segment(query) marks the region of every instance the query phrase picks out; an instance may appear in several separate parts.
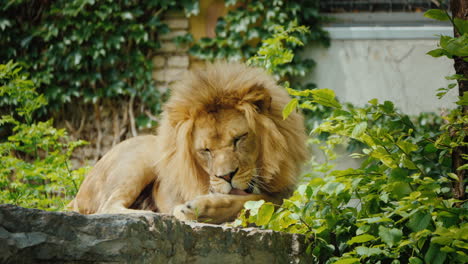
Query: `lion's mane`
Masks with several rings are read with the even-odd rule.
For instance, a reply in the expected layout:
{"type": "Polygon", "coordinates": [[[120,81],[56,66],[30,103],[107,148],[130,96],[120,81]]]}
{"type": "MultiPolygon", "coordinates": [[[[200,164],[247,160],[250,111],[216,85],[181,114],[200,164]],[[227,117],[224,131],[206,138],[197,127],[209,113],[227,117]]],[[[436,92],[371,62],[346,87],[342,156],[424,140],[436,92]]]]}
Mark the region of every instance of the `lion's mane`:
{"type": "Polygon", "coordinates": [[[161,157],[155,166],[159,181],[164,181],[172,188],[171,192],[186,200],[208,191],[209,178],[205,171],[196,163],[196,159],[191,149],[192,143],[192,132],[195,120],[200,116],[222,108],[232,108],[241,111],[245,116],[249,126],[255,132],[260,144],[260,151],[258,160],[256,161],[260,176],[267,187],[266,192],[273,193],[291,191],[295,185],[303,163],[307,157],[306,137],[302,116],[294,111],[285,121],[282,117],[282,110],[290,99],[285,89],[277,85],[273,77],[261,69],[249,67],[242,64],[222,63],[208,64],[204,70],[193,71],[185,78],[173,87],[170,99],[166,104],[158,132],[159,143],[163,152],[161,157]]]}

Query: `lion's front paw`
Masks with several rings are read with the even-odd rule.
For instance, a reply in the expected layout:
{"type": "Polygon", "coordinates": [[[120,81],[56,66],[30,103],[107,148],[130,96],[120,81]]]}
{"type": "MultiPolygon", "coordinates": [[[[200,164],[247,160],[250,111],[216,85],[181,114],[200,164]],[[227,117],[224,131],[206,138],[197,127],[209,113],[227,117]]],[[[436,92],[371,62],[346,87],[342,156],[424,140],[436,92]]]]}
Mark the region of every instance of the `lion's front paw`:
{"type": "Polygon", "coordinates": [[[173,215],[180,220],[195,220],[203,222],[216,223],[220,223],[232,220],[238,213],[242,207],[244,201],[237,201],[237,196],[218,194],[210,194],[201,196],[184,204],[176,206],[173,211],[173,215]]]}
{"type": "Polygon", "coordinates": [[[178,219],[183,221],[192,220],[197,220],[199,216],[199,210],[194,203],[194,201],[190,201],[186,203],[176,206],[173,211],[173,215],[178,219]]]}

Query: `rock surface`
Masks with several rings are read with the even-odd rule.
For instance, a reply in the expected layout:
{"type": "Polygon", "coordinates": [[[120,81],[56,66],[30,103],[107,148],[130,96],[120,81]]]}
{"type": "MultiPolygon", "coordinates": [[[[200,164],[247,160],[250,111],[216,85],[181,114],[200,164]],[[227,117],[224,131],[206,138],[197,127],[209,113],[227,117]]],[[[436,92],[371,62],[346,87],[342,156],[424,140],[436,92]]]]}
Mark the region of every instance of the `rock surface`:
{"type": "Polygon", "coordinates": [[[0,263],[87,263],[91,262],[132,263],[218,263],[226,264],[235,263],[310,263],[304,251],[304,237],[302,236],[252,228],[233,228],[215,225],[196,223],[183,223],[167,215],[147,213],[128,215],[82,215],[70,212],[50,212],[34,209],[28,209],[10,205],[0,205],[0,263]]]}

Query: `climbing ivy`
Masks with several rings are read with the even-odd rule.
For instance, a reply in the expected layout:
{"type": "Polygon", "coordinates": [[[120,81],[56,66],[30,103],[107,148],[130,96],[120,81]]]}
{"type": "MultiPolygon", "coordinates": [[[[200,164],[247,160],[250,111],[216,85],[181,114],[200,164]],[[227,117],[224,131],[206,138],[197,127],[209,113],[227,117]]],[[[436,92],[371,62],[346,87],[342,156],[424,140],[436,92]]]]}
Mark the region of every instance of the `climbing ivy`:
{"type": "Polygon", "coordinates": [[[125,0],[117,1],[71,0],[44,1],[39,0],[10,0],[0,2],[0,61],[5,62],[12,59],[21,64],[31,75],[31,79],[37,86],[39,92],[44,94],[49,102],[48,109],[59,109],[69,103],[97,103],[105,100],[126,97],[134,97],[143,106],[153,112],[158,112],[160,108],[160,97],[153,83],[151,56],[161,47],[157,37],[170,31],[162,19],[163,13],[170,9],[184,9],[187,15],[198,13],[198,1],[177,1],[169,0],[135,1],[125,0]]]}
{"type": "MultiPolygon", "coordinates": [[[[230,60],[245,60],[255,55],[260,47],[263,40],[268,38],[275,33],[275,28],[279,25],[287,26],[292,23],[309,27],[310,31],[309,34],[294,33],[290,34],[300,39],[303,44],[315,43],[327,46],[329,43],[328,33],[322,29],[320,24],[326,19],[318,13],[319,4],[319,0],[298,0],[288,1],[284,0],[266,1],[258,0],[242,1],[229,0],[225,2],[229,10],[227,14],[219,19],[215,29],[216,37],[212,38],[203,38],[196,42],[189,50],[192,55],[205,60],[225,59],[230,60]]],[[[274,73],[287,79],[291,77],[304,76],[316,63],[311,59],[303,59],[296,57],[290,64],[281,64],[275,69],[274,73]]],[[[287,47],[292,49],[295,53],[299,52],[303,47],[296,42],[289,42],[285,41],[284,43],[287,47]]]]}

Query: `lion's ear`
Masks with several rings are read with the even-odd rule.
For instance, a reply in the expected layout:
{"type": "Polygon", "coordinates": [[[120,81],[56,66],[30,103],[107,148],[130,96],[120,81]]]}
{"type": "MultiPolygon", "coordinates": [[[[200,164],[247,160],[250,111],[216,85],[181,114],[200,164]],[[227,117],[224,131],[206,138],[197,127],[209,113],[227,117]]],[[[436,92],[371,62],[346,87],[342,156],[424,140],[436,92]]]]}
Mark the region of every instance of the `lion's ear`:
{"type": "Polygon", "coordinates": [[[243,101],[245,101],[255,106],[256,110],[261,113],[264,113],[269,111],[271,106],[272,98],[269,94],[267,90],[261,85],[256,84],[251,87],[250,88],[248,93],[244,96],[243,101]]]}
{"type": "Polygon", "coordinates": [[[187,110],[181,107],[174,107],[168,103],[164,107],[163,115],[166,115],[167,120],[168,120],[170,125],[174,128],[179,124],[184,121],[188,119],[187,116],[187,110]]]}

